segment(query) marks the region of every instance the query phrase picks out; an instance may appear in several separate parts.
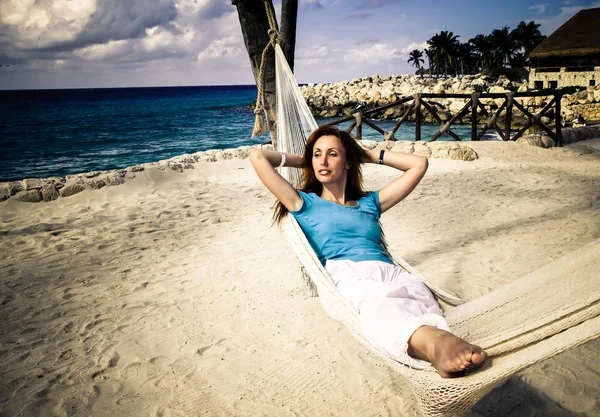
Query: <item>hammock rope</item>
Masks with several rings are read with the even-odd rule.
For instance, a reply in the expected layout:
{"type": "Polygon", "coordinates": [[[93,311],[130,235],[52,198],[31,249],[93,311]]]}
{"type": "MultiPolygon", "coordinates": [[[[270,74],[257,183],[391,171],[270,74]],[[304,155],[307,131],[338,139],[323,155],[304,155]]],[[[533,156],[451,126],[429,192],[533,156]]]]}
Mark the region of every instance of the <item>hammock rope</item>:
{"type": "MultiPolygon", "coordinates": [[[[353,306],[343,298],[326,272],[293,216],[286,216],[284,223],[284,230],[291,245],[317,289],[321,303],[328,314],[345,325],[360,342],[377,353],[395,370],[405,376],[417,398],[424,414],[431,417],[448,417],[467,410],[490,391],[519,370],[600,336],[600,240],[591,243],[574,254],[569,254],[526,276],[479,298],[466,303],[442,289],[434,287],[425,277],[424,282],[440,300],[453,307],[445,308],[445,316],[452,330],[457,336],[483,347],[490,356],[482,368],[464,377],[449,380],[441,378],[432,366],[424,370],[414,370],[380,354],[364,337],[359,317],[353,306]]],[[[275,44],[276,72],[277,132],[279,151],[302,154],[306,139],[317,126],[280,47],[275,44]]],[[[301,173],[298,169],[282,168],[280,172],[292,185],[298,186],[301,173]]],[[[394,257],[394,261],[408,272],[419,273],[400,257],[394,257]]]]}
{"type": "Polygon", "coordinates": [[[277,28],[277,24],[268,0],[264,0],[264,4],[270,29],[268,30],[269,40],[261,55],[261,62],[257,79],[257,98],[254,112],[255,116],[255,122],[252,134],[252,138],[257,136],[266,132],[266,128],[263,116],[267,119],[265,97],[264,93],[265,89],[265,71],[267,59],[267,55],[270,48],[275,49],[275,45],[278,45],[281,41],[281,35],[277,28]]]}

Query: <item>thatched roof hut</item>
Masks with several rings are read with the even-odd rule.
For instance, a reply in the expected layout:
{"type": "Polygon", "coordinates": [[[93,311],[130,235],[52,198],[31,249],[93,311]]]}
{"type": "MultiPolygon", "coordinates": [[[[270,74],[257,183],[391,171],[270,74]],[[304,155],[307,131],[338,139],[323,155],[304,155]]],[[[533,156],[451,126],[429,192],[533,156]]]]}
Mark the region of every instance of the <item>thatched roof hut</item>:
{"type": "Polygon", "coordinates": [[[530,53],[529,57],[534,61],[542,59],[572,57],[600,56],[600,8],[582,10],[570,19],[543,41],[530,53]]]}

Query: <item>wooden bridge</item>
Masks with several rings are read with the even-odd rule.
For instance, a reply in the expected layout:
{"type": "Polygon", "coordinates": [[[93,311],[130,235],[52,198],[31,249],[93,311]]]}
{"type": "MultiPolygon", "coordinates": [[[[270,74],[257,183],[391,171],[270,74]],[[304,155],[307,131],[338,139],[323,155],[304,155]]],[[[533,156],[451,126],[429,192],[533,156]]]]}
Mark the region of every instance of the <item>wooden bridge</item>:
{"type": "Polygon", "coordinates": [[[440,128],[429,140],[434,141],[447,132],[456,142],[462,140],[451,128],[453,124],[461,123],[465,118],[470,117],[471,133],[471,140],[476,141],[480,140],[487,131],[492,129],[496,131],[504,141],[517,140],[530,128],[537,127],[546,132],[555,142],[558,146],[562,146],[561,122],[561,104],[562,92],[558,90],[540,92],[449,94],[419,93],[402,98],[392,103],[372,109],[357,108],[353,114],[334,121],[326,123],[326,125],[337,125],[352,120],[351,124],[346,130],[358,139],[362,139],[363,129],[365,125],[383,135],[385,140],[396,140],[394,136],[397,131],[410,115],[414,113],[415,125],[415,141],[421,141],[421,126],[424,121],[424,112],[428,112],[439,124],[440,128]],[[390,131],[386,132],[376,124],[376,117],[385,111],[398,106],[401,110],[401,115],[394,127],[390,131]],[[538,113],[531,113],[517,98],[534,98],[536,97],[553,97],[538,113]],[[434,99],[463,99],[467,101],[459,112],[453,115],[442,105],[434,99]],[[486,99],[503,99],[502,103],[493,111],[487,111],[482,100],[486,99]],[[520,112],[529,121],[523,126],[512,127],[516,111],[520,112]],[[541,118],[548,115],[551,121],[545,123],[541,118]]]}

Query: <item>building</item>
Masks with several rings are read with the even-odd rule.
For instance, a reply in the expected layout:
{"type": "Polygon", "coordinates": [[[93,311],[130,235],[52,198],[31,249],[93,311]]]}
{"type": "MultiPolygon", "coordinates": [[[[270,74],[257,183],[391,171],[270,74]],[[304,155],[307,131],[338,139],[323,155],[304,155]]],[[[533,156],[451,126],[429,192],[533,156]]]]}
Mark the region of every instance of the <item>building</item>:
{"type": "Polygon", "coordinates": [[[600,85],[600,8],[593,8],[580,11],[543,41],[530,53],[529,58],[532,65],[529,76],[529,88],[534,89],[548,88],[553,89],[571,86],[579,86],[583,87],[600,85]]]}

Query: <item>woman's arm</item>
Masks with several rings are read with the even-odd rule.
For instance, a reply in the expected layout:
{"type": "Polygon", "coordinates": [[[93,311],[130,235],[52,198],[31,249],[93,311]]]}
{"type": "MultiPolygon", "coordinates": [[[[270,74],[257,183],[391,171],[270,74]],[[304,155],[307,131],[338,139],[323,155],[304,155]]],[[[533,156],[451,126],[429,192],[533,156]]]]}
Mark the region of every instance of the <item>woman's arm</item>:
{"type": "MultiPolygon", "coordinates": [[[[383,165],[389,166],[405,172],[379,191],[379,198],[382,213],[386,211],[401,201],[411,193],[421,180],[427,171],[428,166],[428,162],[427,158],[411,154],[389,151],[385,151],[383,159],[383,165]]],[[[379,163],[380,150],[368,150],[368,159],[364,162],[375,163],[379,163]]]]}
{"type": "MultiPolygon", "coordinates": [[[[279,166],[282,160],[282,156],[279,152],[253,148],[250,153],[249,159],[252,165],[260,179],[267,188],[289,211],[298,211],[302,206],[302,200],[297,192],[288,181],[283,178],[274,168],[279,166]]],[[[286,153],[284,166],[288,167],[301,168],[301,156],[286,153]]]]}

